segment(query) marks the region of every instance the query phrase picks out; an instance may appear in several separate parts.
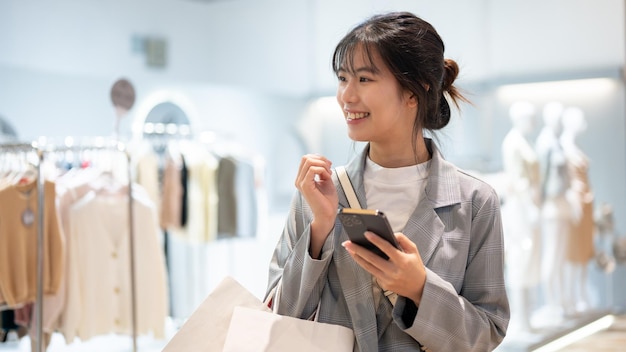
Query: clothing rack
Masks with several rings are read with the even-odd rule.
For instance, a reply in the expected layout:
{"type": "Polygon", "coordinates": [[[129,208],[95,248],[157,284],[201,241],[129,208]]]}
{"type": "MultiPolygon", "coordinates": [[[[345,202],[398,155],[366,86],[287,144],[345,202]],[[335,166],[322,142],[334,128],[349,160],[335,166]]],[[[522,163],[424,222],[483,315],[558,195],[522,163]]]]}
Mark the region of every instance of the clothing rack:
{"type": "Polygon", "coordinates": [[[35,336],[36,352],[43,352],[43,324],[42,320],[43,310],[43,246],[44,236],[42,223],[44,223],[44,184],[45,180],[42,176],[42,165],[47,153],[75,152],[103,150],[121,152],[125,154],[127,165],[129,211],[129,234],[130,256],[131,300],[132,351],[137,352],[137,320],[136,297],[135,259],[134,228],[132,187],[131,162],[131,157],[122,143],[115,141],[111,144],[107,144],[100,142],[92,144],[58,146],[50,145],[39,145],[35,142],[31,144],[26,143],[6,144],[0,144],[0,150],[5,151],[22,151],[27,152],[32,151],[37,153],[38,159],[37,169],[38,209],[37,250],[37,289],[35,307],[35,324],[36,332],[35,336]]]}

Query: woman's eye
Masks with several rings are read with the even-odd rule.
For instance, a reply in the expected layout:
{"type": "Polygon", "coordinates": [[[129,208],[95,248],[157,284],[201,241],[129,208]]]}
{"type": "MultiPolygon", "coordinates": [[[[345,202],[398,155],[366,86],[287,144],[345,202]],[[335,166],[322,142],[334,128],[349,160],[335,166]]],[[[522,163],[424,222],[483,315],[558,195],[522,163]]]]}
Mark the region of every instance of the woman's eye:
{"type": "Polygon", "coordinates": [[[338,81],[346,81],[346,78],[343,76],[337,76],[338,81]]]}
{"type": "Polygon", "coordinates": [[[368,82],[371,80],[368,78],[364,77],[360,77],[360,82],[368,82]]]}

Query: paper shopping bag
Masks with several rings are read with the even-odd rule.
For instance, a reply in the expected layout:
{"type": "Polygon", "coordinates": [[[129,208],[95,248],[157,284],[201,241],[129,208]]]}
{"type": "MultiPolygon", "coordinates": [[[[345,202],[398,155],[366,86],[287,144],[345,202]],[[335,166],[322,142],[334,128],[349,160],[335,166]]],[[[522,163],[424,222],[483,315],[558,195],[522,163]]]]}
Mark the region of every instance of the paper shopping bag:
{"type": "Polygon", "coordinates": [[[234,310],[224,345],[224,352],[280,352],[287,351],[310,352],[353,352],[354,335],[352,330],[343,326],[323,323],[279,315],[274,313],[237,306],[234,310]]]}
{"type": "Polygon", "coordinates": [[[183,351],[204,352],[222,352],[233,309],[237,306],[246,307],[263,311],[270,312],[268,307],[231,277],[226,277],[207,297],[192,314],[180,329],[167,344],[162,352],[179,352],[183,351]]]}

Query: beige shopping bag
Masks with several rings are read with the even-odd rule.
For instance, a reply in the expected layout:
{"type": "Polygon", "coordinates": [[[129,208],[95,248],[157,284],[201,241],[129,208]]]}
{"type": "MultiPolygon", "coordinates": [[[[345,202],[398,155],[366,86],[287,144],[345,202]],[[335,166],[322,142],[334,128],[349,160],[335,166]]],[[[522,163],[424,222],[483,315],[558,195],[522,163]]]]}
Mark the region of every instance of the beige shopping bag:
{"type": "Polygon", "coordinates": [[[235,307],[224,345],[224,352],[278,352],[287,351],[310,352],[325,352],[329,351],[338,352],[353,352],[354,335],[352,330],[342,326],[283,316],[270,312],[242,307],[235,307]]]}
{"type": "Polygon", "coordinates": [[[192,314],[179,330],[166,345],[162,352],[180,352],[184,351],[203,352],[219,352],[223,350],[225,338],[230,324],[232,314],[235,307],[246,307],[261,311],[271,312],[267,306],[231,277],[226,277],[207,297],[192,314]]]}

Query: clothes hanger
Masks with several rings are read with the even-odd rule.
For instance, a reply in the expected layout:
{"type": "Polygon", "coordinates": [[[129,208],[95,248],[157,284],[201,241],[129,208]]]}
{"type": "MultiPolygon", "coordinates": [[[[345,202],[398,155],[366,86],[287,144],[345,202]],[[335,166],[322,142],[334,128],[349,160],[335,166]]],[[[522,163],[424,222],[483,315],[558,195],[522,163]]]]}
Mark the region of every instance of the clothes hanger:
{"type": "Polygon", "coordinates": [[[18,185],[23,185],[28,184],[35,181],[38,177],[38,173],[35,165],[34,165],[28,161],[28,156],[26,152],[20,152],[20,156],[18,161],[16,164],[17,166],[16,171],[12,176],[11,180],[11,184],[18,185]]]}

